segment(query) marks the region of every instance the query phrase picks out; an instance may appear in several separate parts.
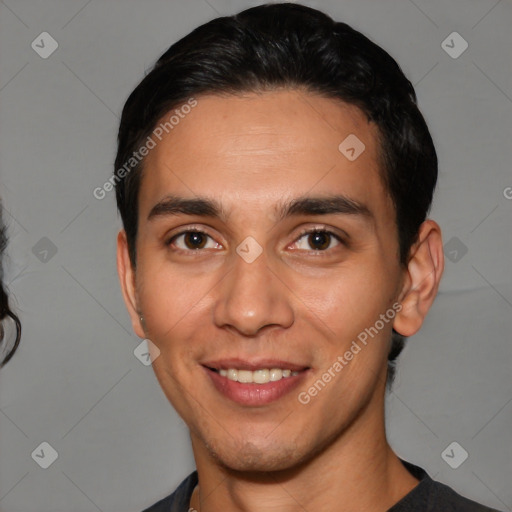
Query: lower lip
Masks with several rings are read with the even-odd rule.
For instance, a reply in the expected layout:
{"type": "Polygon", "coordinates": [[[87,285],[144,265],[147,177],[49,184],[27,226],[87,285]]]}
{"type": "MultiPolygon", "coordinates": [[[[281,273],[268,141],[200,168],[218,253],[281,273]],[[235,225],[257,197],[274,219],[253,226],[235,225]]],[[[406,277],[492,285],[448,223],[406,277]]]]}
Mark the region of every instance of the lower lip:
{"type": "Polygon", "coordinates": [[[300,371],[297,375],[293,375],[283,378],[278,381],[272,381],[263,384],[253,383],[241,383],[237,381],[233,381],[206,367],[203,367],[211,379],[216,389],[222,394],[233,401],[243,405],[252,406],[259,406],[268,404],[275,401],[289,393],[303,381],[308,370],[300,371]]]}

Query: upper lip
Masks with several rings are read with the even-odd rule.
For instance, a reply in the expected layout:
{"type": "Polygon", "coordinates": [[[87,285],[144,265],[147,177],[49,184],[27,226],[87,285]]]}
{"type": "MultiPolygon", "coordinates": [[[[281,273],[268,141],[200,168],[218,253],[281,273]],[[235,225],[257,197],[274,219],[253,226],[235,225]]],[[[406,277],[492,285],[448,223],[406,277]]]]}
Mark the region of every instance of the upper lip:
{"type": "Polygon", "coordinates": [[[229,359],[224,359],[212,361],[206,361],[201,363],[202,365],[216,370],[225,369],[232,369],[251,370],[279,368],[284,369],[289,369],[292,371],[300,371],[310,368],[306,365],[298,364],[283,360],[271,359],[259,359],[245,360],[237,358],[231,358],[229,359]]]}

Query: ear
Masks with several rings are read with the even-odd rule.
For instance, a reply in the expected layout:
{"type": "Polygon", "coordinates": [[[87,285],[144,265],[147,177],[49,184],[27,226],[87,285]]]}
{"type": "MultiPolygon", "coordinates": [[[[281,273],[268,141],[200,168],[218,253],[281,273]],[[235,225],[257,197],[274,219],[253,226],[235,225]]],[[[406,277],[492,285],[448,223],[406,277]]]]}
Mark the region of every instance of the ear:
{"type": "Polygon", "coordinates": [[[139,309],[135,284],[135,271],[130,260],[127,240],[125,231],[121,230],[118,235],[117,240],[117,269],[124,301],[131,319],[133,329],[137,336],[144,338],[146,337],[140,319],[141,314],[139,309]]]}
{"type": "Polygon", "coordinates": [[[411,336],[419,330],[436,296],[444,267],[444,256],[441,231],[440,227],[435,221],[428,219],[420,226],[417,240],[411,249],[405,277],[399,300],[403,306],[396,316],[392,327],[403,336],[411,336]]]}

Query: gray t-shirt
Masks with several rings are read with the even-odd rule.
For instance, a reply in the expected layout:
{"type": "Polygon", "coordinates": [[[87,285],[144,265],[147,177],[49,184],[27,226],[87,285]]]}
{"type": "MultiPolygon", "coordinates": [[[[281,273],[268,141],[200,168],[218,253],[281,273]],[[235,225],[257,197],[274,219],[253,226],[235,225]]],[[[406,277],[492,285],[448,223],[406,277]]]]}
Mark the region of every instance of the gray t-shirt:
{"type": "MultiPolygon", "coordinates": [[[[494,509],[481,505],[460,495],[449,487],[439,482],[434,481],[423,469],[403,460],[402,462],[409,472],[419,480],[419,484],[386,512],[500,512],[494,509]]],[[[198,475],[195,471],[182,481],[174,492],[143,511],[144,512],[189,512],[190,499],[193,491],[198,482],[198,475]]]]}

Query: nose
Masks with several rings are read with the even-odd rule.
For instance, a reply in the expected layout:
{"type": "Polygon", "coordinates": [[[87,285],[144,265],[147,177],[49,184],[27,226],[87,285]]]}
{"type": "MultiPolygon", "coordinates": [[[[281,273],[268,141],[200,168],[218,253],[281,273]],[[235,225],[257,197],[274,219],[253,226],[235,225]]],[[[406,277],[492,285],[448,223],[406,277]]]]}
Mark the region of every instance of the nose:
{"type": "Polygon", "coordinates": [[[263,328],[288,328],[293,324],[294,316],[291,301],[292,293],[275,271],[269,267],[269,263],[265,251],[257,259],[249,263],[237,254],[233,254],[232,260],[232,267],[226,276],[215,289],[214,323],[219,327],[233,329],[245,336],[257,336],[263,328]]]}

